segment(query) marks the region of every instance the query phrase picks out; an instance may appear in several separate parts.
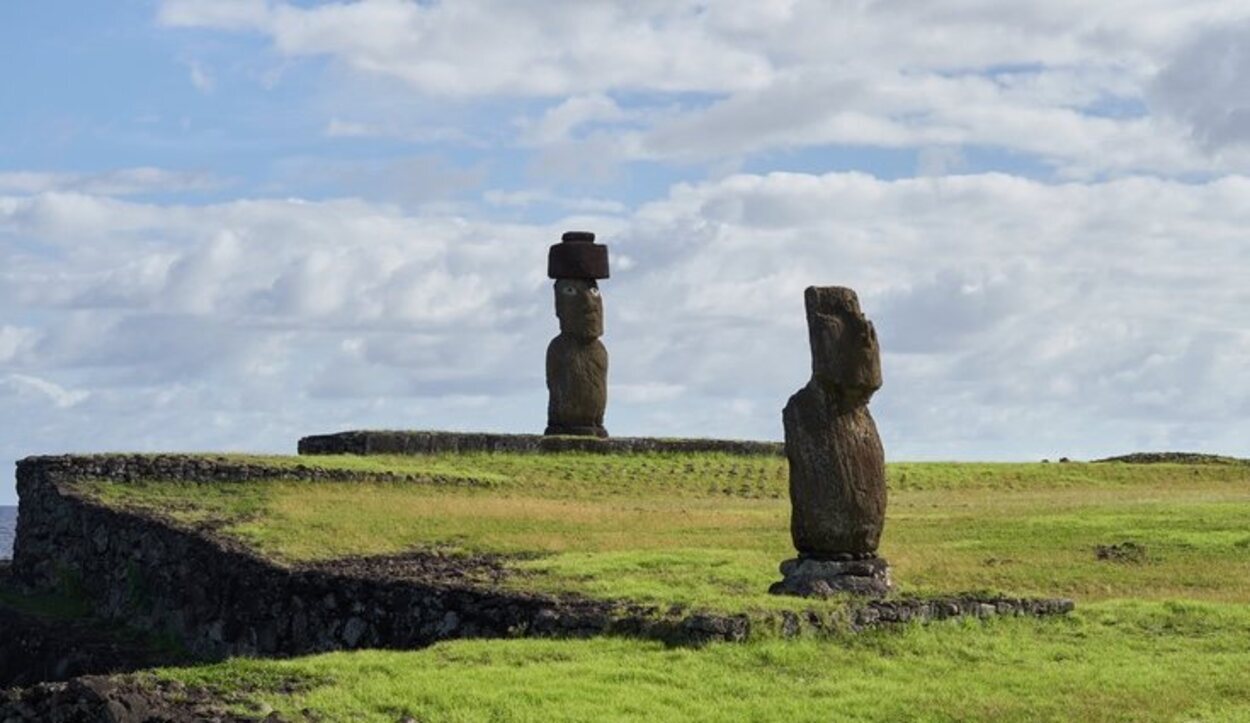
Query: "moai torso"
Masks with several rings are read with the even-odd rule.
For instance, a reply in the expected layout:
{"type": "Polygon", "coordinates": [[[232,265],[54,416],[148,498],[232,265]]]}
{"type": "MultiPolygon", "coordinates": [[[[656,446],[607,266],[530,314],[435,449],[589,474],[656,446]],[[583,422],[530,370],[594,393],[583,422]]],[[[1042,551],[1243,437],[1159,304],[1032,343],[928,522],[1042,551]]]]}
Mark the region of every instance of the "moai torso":
{"type": "Polygon", "coordinates": [[[608,353],[599,338],[603,333],[604,320],[603,307],[597,280],[608,276],[606,248],[593,243],[594,235],[587,232],[569,232],[564,235],[562,243],[552,247],[547,274],[554,279],[555,307],[561,331],[549,344],[546,357],[546,376],[549,393],[548,418],[545,435],[578,435],[607,437],[603,424],[607,398],[608,353]]]}
{"type": "Polygon", "coordinates": [[[593,281],[562,279],[555,283],[557,313],[560,318],[562,332],[550,342],[547,350],[546,371],[549,396],[547,434],[566,434],[606,436],[603,422],[607,399],[608,353],[598,336],[602,333],[602,304],[593,281]]]}
{"type": "Polygon", "coordinates": [[[783,411],[785,446],[790,468],[790,490],[792,505],[791,530],[794,546],[803,556],[825,559],[872,556],[876,552],[884,523],[886,503],[884,451],[867,403],[881,384],[879,348],[872,324],[862,315],[854,291],[840,287],[809,287],[805,294],[813,368],[812,380],[790,398],[783,411]]]}

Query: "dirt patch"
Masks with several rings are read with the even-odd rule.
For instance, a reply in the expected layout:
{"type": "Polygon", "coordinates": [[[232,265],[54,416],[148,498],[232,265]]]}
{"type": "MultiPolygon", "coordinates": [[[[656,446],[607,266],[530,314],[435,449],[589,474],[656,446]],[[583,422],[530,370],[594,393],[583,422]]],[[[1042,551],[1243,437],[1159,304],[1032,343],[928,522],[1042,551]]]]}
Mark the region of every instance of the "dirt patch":
{"type": "Polygon", "coordinates": [[[508,567],[507,562],[523,558],[523,556],[475,555],[439,550],[425,550],[379,556],[355,556],[320,562],[299,564],[295,569],[302,571],[314,571],[375,580],[417,582],[460,587],[465,586],[496,586],[509,578],[523,573],[508,567]]]}
{"type": "Polygon", "coordinates": [[[1148,560],[1147,550],[1143,545],[1130,541],[1108,545],[1099,545],[1095,547],[1095,555],[1098,560],[1111,562],[1133,564],[1141,564],[1148,560]]]}
{"type": "Polygon", "coordinates": [[[46,683],[23,689],[0,690],[0,720],[16,722],[63,723],[253,723],[259,721],[279,722],[289,720],[275,715],[241,714],[229,711],[231,706],[248,706],[248,701],[236,695],[226,695],[203,688],[185,686],[177,682],[157,680],[148,676],[120,677],[87,676],[62,683],[46,683]]]}

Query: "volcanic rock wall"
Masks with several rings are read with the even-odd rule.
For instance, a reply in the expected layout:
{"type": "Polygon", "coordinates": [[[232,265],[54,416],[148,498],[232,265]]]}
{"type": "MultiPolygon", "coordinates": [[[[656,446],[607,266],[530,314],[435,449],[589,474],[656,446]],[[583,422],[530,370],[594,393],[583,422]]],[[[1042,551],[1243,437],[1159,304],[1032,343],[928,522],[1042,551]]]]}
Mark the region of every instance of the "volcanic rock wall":
{"type": "MultiPolygon", "coordinates": [[[[690,640],[746,637],[746,618],[693,617],[662,620],[651,610],[609,602],[513,593],[436,582],[384,579],[317,569],[283,567],[209,531],[190,531],[148,514],[107,507],[80,494],[71,483],[84,478],[124,481],[147,479],[187,482],[290,476],[291,471],[178,457],[31,457],[17,465],[21,510],[12,575],[28,589],[60,591],[85,596],[97,615],[149,630],[172,633],[197,655],[208,657],[256,654],[271,655],[366,647],[415,648],[449,637],[540,635],[578,636],[611,632],[631,632],[690,640]]],[[[342,474],[322,469],[319,476],[337,480],[342,474]]]]}

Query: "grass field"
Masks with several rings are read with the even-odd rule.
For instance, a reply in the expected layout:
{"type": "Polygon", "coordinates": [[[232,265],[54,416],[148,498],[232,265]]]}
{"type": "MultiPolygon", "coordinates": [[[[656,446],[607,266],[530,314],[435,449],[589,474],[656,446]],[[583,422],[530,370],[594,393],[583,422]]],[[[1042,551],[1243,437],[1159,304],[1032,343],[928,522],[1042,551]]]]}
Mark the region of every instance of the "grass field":
{"type": "Polygon", "coordinates": [[[333,720],[394,723],[407,716],[419,721],[1099,721],[1250,721],[1250,613],[1242,606],[1193,603],[1124,603],[1097,603],[1066,619],[1004,619],[987,622],[950,622],[829,639],[721,644],[702,649],[671,649],[655,643],[625,639],[458,641],[415,652],[361,651],[282,661],[237,660],[212,667],[161,671],[164,676],[225,689],[253,690],[261,712],[275,709],[294,718],[307,707],[333,720]],[[279,693],[294,681],[303,683],[300,694],[279,693]]]}
{"type": "MultiPolygon", "coordinates": [[[[890,510],[882,547],[902,592],[930,594],[985,590],[1010,594],[1074,597],[1079,610],[1067,619],[952,622],[793,641],[759,637],[749,643],[692,650],[627,639],[459,641],[412,653],[365,651],[282,661],[232,661],[215,666],[162,672],[164,676],[247,691],[262,706],[293,715],[308,707],[334,720],[395,721],[406,715],[418,720],[1250,720],[1250,467],[1242,465],[1010,464],[892,464],[890,510]],[[1131,541],[1145,552],[1138,560],[1098,560],[1095,547],[1131,541]]],[[[511,585],[746,612],[815,604],[763,593],[790,550],[784,459],[714,455],[560,455],[471,455],[424,458],[318,458],[316,462],[369,472],[394,471],[415,477],[412,482],[145,484],[88,483],[90,493],[112,503],[155,508],[187,523],[223,519],[225,532],[278,560],[295,561],[433,547],[470,552],[530,553],[511,585]]]]}
{"type": "MultiPolygon", "coordinates": [[[[279,560],[300,561],[438,547],[454,551],[541,554],[513,564],[529,574],[513,578],[513,586],[544,591],[568,591],[662,603],[675,602],[730,611],[794,606],[794,601],[765,594],[780,561],[790,555],[785,459],[718,455],[475,455],[423,458],[325,458],[329,464],[361,465],[432,477],[441,482],[324,482],[91,484],[88,490],[105,500],[162,511],[185,522],[226,521],[222,531],[279,560]]],[[[1250,467],[1238,465],[1007,464],[928,464],[891,465],[891,496],[882,552],[893,564],[901,593],[984,591],[1097,600],[1118,597],[1250,602],[1250,467]],[[1095,558],[1094,548],[1129,541],[1145,547],[1147,559],[1137,564],[1112,564],[1095,558]]]]}

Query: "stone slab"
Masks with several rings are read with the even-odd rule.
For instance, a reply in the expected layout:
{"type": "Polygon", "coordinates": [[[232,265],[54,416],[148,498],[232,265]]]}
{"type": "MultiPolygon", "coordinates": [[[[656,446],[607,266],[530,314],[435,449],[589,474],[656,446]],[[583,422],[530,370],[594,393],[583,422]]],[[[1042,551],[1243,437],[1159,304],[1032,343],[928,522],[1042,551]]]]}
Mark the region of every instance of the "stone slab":
{"type": "Polygon", "coordinates": [[[305,437],[299,440],[298,451],[300,455],[346,454],[367,455],[412,455],[478,452],[538,453],[589,452],[609,454],[714,452],[754,456],[784,456],[784,446],[778,442],[708,439],[684,439],[637,437],[619,437],[609,438],[548,436],[533,434],[508,434],[436,431],[373,431],[361,430],[305,437]]]}

